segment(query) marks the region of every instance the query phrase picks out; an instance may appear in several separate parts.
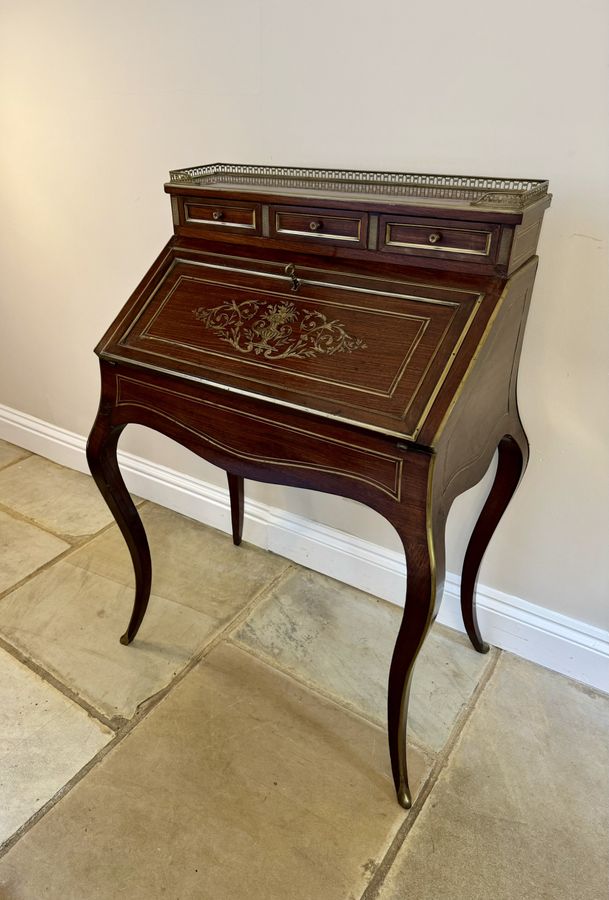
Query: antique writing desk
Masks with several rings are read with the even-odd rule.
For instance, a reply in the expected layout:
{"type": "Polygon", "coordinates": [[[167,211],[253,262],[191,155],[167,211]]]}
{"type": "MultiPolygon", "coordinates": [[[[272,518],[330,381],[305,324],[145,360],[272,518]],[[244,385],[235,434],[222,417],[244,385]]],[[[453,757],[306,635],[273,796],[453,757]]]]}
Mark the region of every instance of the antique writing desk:
{"type": "Polygon", "coordinates": [[[444,575],[444,534],[447,515],[455,497],[479,481],[499,448],[497,475],[466,552],[461,588],[464,623],[475,649],[486,652],[477,626],[474,599],[476,577],[486,546],[520,479],[528,458],[528,444],[517,410],[516,381],[524,328],[537,262],[535,255],[543,214],[550,202],[547,181],[536,181],[218,164],[172,172],[165,189],[171,197],[175,232],[98,346],[102,378],[101,402],[87,447],[90,469],[129,546],[136,574],[135,607],[122,643],[133,641],[145,613],[151,586],[151,561],[145,532],[117,467],[118,436],[129,422],[157,429],[228,472],[234,543],[241,542],[244,478],[310,488],[348,497],[372,507],[392,523],[403,542],[407,567],[407,600],[390,667],[388,691],[388,734],[392,770],[399,803],[410,806],[406,753],[408,699],[414,664],[439,607],[444,575]]]}

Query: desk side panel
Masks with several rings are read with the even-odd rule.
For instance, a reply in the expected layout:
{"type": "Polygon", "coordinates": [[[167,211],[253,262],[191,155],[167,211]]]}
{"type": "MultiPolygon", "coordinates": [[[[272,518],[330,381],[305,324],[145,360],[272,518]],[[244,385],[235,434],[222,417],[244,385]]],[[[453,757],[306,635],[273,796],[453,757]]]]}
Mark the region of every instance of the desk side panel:
{"type": "Polygon", "coordinates": [[[450,505],[455,497],[479,481],[489,466],[496,448],[504,435],[519,432],[522,427],[517,404],[517,383],[519,363],[525,327],[537,265],[536,257],[508,281],[461,383],[455,390],[446,412],[431,442],[438,456],[437,471],[445,504],[450,505]]]}

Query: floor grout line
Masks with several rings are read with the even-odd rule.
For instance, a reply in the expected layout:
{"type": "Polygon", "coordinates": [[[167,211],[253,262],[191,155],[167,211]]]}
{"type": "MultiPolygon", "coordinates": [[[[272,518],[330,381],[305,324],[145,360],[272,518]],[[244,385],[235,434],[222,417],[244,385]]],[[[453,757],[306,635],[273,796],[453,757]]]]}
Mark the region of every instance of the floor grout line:
{"type": "MultiPolygon", "coordinates": [[[[77,703],[114,732],[114,737],[96,754],[11,836],[0,847],[0,859],[52,809],[111,752],[150,714],[154,711],[185,677],[222,642],[230,631],[246,618],[267,593],[279,584],[290,573],[294,566],[288,562],[285,569],[263,586],[239,612],[191,657],[187,664],[165,687],[139,704],[133,717],[128,720],[123,720],[118,730],[113,730],[109,720],[104,721],[96,711],[90,712],[87,703],[77,696],[69,696],[67,687],[58,682],[55,686],[77,703]]],[[[41,676],[53,683],[55,678],[41,669],[41,676]]],[[[23,662],[35,671],[38,665],[24,658],[23,662]]],[[[20,651],[12,648],[17,659],[21,656],[20,651]]],[[[0,637],[0,647],[5,641],[0,637]]]]}
{"type": "Polygon", "coordinates": [[[95,707],[65,684],[56,676],[34,660],[29,657],[21,650],[8,642],[5,638],[0,635],[0,648],[44,681],[49,684],[68,699],[83,709],[88,715],[116,733],[124,725],[127,720],[119,716],[109,718],[99,711],[95,707]]]}
{"type": "Polygon", "coordinates": [[[212,635],[208,641],[201,646],[193,655],[182,670],[164,687],[154,694],[142,701],[137,707],[136,716],[141,712],[147,715],[150,707],[156,707],[173,689],[180,682],[204,659],[221,643],[226,640],[232,629],[236,627],[247,618],[256,606],[264,597],[266,593],[278,585],[287,575],[292,568],[292,564],[288,564],[285,569],[264,585],[238,613],[212,635]]]}
{"type": "MultiPolygon", "coordinates": [[[[113,525],[117,525],[116,521],[112,516],[108,523],[97,530],[83,535],[74,535],[69,532],[62,532],[55,530],[36,519],[0,501],[0,511],[14,519],[30,525],[47,534],[65,542],[75,547],[82,546],[90,541],[113,525]]],[[[134,505],[138,511],[150,501],[139,498],[140,502],[134,505]]]]}
{"type": "MultiPolygon", "coordinates": [[[[70,539],[41,525],[37,522],[26,517],[22,514],[0,503],[0,511],[7,513],[16,520],[33,525],[42,531],[65,542],[69,545],[61,552],[29,573],[17,582],[0,592],[0,601],[45,571],[51,568],[57,563],[74,554],[113,528],[119,528],[114,518],[99,530],[86,535],[70,539]]],[[[144,501],[137,507],[138,511],[149,501],[144,501]]]]}
{"type": "MultiPolygon", "coordinates": [[[[387,731],[383,725],[330,692],[284,668],[271,658],[260,654],[237,639],[235,633],[258,605],[299,567],[286,561],[286,567],[259,590],[248,603],[192,655],[184,667],[167,685],[140,703],[131,719],[105,716],[56,677],[0,636],[0,647],[81,708],[92,718],[112,731],[113,735],[106,745],[96,754],[11,836],[0,847],[0,859],[109,754],[150,714],[165,700],[189,673],[223,642],[247,654],[269,668],[279,672],[316,696],[359,718],[382,732],[387,731]]],[[[451,755],[497,667],[502,652],[493,650],[494,659],[489,662],[473,692],[460,711],[445,745],[438,753],[410,738],[409,746],[423,753],[432,763],[431,769],[408,814],[396,833],[360,900],[375,900],[397,856],[434,786],[449,763],[451,755]]],[[[117,525],[114,519],[96,532],[76,538],[55,532],[0,502],[0,509],[17,520],[21,520],[69,544],[64,551],[0,593],[0,601],[34,578],[83,548],[117,525]]],[[[24,456],[3,467],[1,472],[29,457],[24,456]]],[[[138,506],[138,511],[150,501],[143,500],[138,506]]]]}
{"type": "MultiPolygon", "coordinates": [[[[247,653],[251,656],[290,678],[313,693],[332,703],[340,708],[357,716],[368,723],[382,730],[386,730],[386,722],[380,722],[371,715],[345,700],[338,695],[326,690],[317,683],[309,680],[304,676],[283,666],[275,659],[242,642],[230,633],[226,639],[228,643],[247,653]]],[[[408,744],[430,758],[435,758],[439,752],[424,744],[417,737],[408,737],[408,744]]],[[[483,681],[486,672],[490,666],[495,666],[490,661],[481,674],[480,679],[469,698],[464,701],[451,729],[451,735],[460,718],[468,707],[479,685],[483,681]]],[[[295,564],[295,568],[307,568],[295,564]]],[[[492,648],[493,656],[496,648],[492,648]]],[[[390,672],[387,667],[387,677],[390,672]]]]}
{"type": "MultiPolygon", "coordinates": [[[[339,696],[326,691],[318,685],[279,665],[271,658],[258,653],[252,648],[227,635],[227,643],[236,648],[246,653],[253,658],[290,679],[313,694],[373,726],[385,734],[387,728],[386,723],[381,723],[365,712],[346,702],[342,702],[339,696]]],[[[436,751],[424,745],[417,738],[409,738],[409,745],[421,753],[426,757],[432,759],[436,757],[436,751]]]]}
{"type": "MultiPolygon", "coordinates": [[[[0,635],[0,647],[43,680],[47,682],[73,702],[83,708],[86,713],[114,731],[122,727],[126,720],[122,717],[109,718],[99,711],[45,668],[5,638],[0,635]]],[[[112,518],[109,523],[97,531],[87,535],[77,543],[72,544],[59,554],[37,568],[8,588],[0,592],[0,603],[11,594],[46,571],[52,569],[56,564],[69,558],[107,532],[119,526],[112,518]]],[[[273,579],[256,593],[246,608],[248,616],[253,606],[262,599],[266,591],[275,585],[277,579],[273,579]]],[[[241,621],[236,615],[226,627],[238,627],[241,621]]],[[[138,511],[148,504],[147,499],[138,505],[138,511]]],[[[29,521],[17,513],[14,518],[29,521]]],[[[55,532],[47,532],[53,536],[58,537],[55,532]]],[[[289,569],[291,564],[287,564],[287,568],[281,574],[289,569]]],[[[7,510],[12,514],[17,511],[7,510]]]]}
{"type": "Polygon", "coordinates": [[[477,685],[469,699],[460,712],[457,718],[446,743],[437,755],[431,770],[420,790],[407,816],[397,832],[373,876],[359,900],[376,900],[383,885],[400,850],[405,843],[436,783],[449,764],[453,752],[459,743],[464,730],[471,718],[496,671],[503,652],[497,648],[491,648],[493,657],[484,671],[477,685]]]}
{"type": "MultiPolygon", "coordinates": [[[[125,720],[121,717],[108,718],[76,693],[50,672],[0,634],[0,648],[80,707],[90,716],[116,732],[125,720]]],[[[0,509],[10,515],[16,520],[32,524],[51,536],[64,540],[68,545],[62,552],[33,570],[17,582],[0,592],[0,603],[14,592],[60,562],[70,557],[106,532],[117,526],[116,521],[112,518],[109,523],[97,531],[84,536],[76,542],[69,542],[56,533],[27,518],[17,511],[0,503],[0,509]]],[[[138,509],[146,504],[145,499],[138,509]]]]}
{"type": "MultiPolygon", "coordinates": [[[[18,463],[23,461],[31,456],[37,454],[34,454],[30,451],[23,450],[23,456],[20,456],[16,459],[8,462],[3,465],[0,465],[0,473],[7,469],[18,463]]],[[[17,446],[16,444],[12,446],[17,446]]],[[[18,449],[23,449],[22,447],[18,449]]]]}
{"type": "MultiPolygon", "coordinates": [[[[249,656],[258,662],[288,678],[314,695],[353,715],[384,733],[385,726],[356,709],[341,703],[336,697],[323,691],[314,684],[300,678],[293,673],[276,665],[269,659],[256,653],[249,647],[237,641],[231,640],[229,635],[226,643],[249,656]]],[[[415,743],[416,749],[424,752],[428,755],[433,755],[433,752],[415,743]]]]}
{"type": "MultiPolygon", "coordinates": [[[[49,527],[35,519],[17,510],[10,506],[5,504],[0,501],[0,511],[16,520],[32,526],[47,534],[65,542],[66,543],[73,544],[79,540],[78,536],[74,536],[68,533],[56,532],[49,527]]],[[[86,535],[85,540],[90,536],[86,535]]]]}

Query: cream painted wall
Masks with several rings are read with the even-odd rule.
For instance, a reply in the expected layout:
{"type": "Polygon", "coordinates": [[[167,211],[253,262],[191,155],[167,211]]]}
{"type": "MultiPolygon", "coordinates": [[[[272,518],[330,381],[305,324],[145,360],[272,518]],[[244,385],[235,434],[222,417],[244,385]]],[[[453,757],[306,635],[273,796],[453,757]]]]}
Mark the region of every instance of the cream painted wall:
{"type": "MultiPolygon", "coordinates": [[[[170,168],[216,160],[429,171],[550,178],[555,201],[546,218],[540,247],[541,263],[521,366],[520,399],[533,451],[528,473],[484,561],[484,583],[597,626],[607,627],[609,503],[607,220],[609,144],[607,122],[607,0],[556,3],[551,0],[512,0],[509,6],[474,0],[412,4],[382,0],[366,3],[355,0],[172,0],[107,0],[103,4],[87,0],[5,0],[0,3],[1,142],[1,303],[0,402],[81,434],[87,433],[97,408],[98,372],[92,348],[171,232],[170,206],[161,186],[170,168]]],[[[394,548],[398,545],[390,526],[363,508],[317,494],[256,485],[249,491],[259,498],[394,548]]],[[[153,433],[135,428],[124,437],[124,448],[220,484],[223,475],[153,433]]],[[[458,573],[467,535],[484,492],[482,487],[457,501],[448,530],[448,569],[458,573]]]]}

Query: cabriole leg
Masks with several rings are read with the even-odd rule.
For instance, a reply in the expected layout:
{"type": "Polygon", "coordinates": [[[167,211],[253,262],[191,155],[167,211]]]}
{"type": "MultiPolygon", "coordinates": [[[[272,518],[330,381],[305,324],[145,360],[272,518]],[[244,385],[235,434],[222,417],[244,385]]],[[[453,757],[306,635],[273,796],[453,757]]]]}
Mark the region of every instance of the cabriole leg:
{"type": "Polygon", "coordinates": [[[438,610],[444,581],[444,518],[438,518],[435,523],[430,523],[429,535],[426,528],[425,511],[421,511],[419,523],[405,531],[398,528],[405,549],[407,568],[407,589],[404,613],[394,650],[390,668],[388,690],[388,734],[392,771],[398,801],[406,810],[413,804],[408,775],[406,741],[409,698],[415,663],[438,610]]]}
{"type": "Polygon", "coordinates": [[[111,511],[123,535],[130,551],[135,573],[135,595],[133,611],[127,630],[120,638],[121,643],[128,644],[134,639],[141,624],[147,608],[151,586],[151,561],[148,543],[144,528],[136,508],[130,496],[119,469],[117,458],[117,444],[124,425],[115,426],[111,424],[109,416],[100,412],[95,421],[87,445],[87,459],[91,473],[104,499],[111,511]]]}
{"type": "Polygon", "coordinates": [[[491,489],[470,539],[465,557],[461,582],[461,606],[464,624],[468,635],[474,647],[478,652],[485,653],[489,650],[488,644],[482,640],[478,623],[475,602],[475,591],[480,565],[491,538],[521,479],[528,461],[529,451],[528,441],[522,427],[518,426],[513,429],[514,433],[503,437],[498,446],[498,459],[496,475],[491,489]]]}

